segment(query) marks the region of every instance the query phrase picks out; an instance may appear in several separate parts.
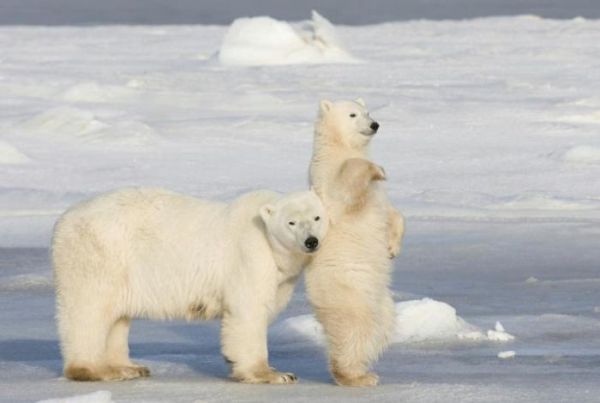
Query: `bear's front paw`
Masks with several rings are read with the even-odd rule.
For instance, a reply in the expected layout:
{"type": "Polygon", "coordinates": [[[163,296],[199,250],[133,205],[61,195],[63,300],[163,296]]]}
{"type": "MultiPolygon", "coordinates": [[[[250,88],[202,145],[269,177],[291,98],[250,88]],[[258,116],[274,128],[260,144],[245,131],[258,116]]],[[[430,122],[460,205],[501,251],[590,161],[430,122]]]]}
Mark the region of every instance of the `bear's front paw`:
{"type": "Polygon", "coordinates": [[[280,372],[271,369],[268,371],[262,371],[258,373],[253,374],[242,377],[241,376],[239,380],[244,383],[259,384],[292,384],[297,383],[298,379],[296,375],[292,373],[288,373],[280,372]]]}
{"type": "Polygon", "coordinates": [[[298,382],[298,378],[295,374],[287,372],[285,373],[274,371],[273,373],[274,377],[273,381],[272,381],[268,383],[281,384],[293,384],[298,382]]]}

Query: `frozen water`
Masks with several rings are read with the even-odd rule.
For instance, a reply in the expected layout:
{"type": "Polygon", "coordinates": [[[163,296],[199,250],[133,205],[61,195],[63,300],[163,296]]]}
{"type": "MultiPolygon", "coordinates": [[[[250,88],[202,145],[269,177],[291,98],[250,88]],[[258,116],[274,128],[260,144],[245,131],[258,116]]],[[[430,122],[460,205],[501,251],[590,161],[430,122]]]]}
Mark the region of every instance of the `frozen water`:
{"type": "Polygon", "coordinates": [[[335,27],[335,33],[348,51],[364,63],[232,67],[213,61],[229,26],[0,27],[0,381],[0,402],[26,402],[110,391],[115,402],[263,401],[268,400],[448,402],[598,401],[600,368],[599,264],[600,260],[600,165],[597,160],[600,100],[599,21],[581,19],[557,21],[530,16],[456,21],[417,21],[360,27],[335,27]],[[390,198],[408,217],[404,253],[396,260],[392,286],[398,305],[410,300],[419,314],[403,316],[412,327],[423,314],[435,314],[440,323],[425,322],[435,336],[450,328],[450,339],[394,343],[375,368],[383,384],[373,391],[332,387],[322,346],[314,342],[317,329],[301,286],[287,309],[270,331],[271,365],[298,374],[302,383],[289,387],[249,386],[230,382],[219,349],[219,325],[134,321],[131,337],[132,357],[152,369],[153,378],[133,382],[94,384],[68,382],[61,378],[61,363],[55,328],[48,246],[54,220],[68,205],[110,189],[126,186],[160,186],[198,196],[226,200],[248,190],[265,187],[285,192],[305,188],[313,125],[319,98],[344,99],[362,96],[382,126],[373,143],[372,158],[386,168],[390,198]],[[493,325],[499,320],[515,339],[508,344],[486,340],[488,330],[505,334],[493,325]],[[519,353],[514,360],[497,359],[507,348],[519,353]],[[454,337],[465,323],[477,328],[454,337]],[[27,157],[15,164],[13,155],[27,157]]]}
{"type": "MultiPolygon", "coordinates": [[[[219,331],[216,323],[187,324],[179,322],[134,321],[131,337],[132,358],[151,368],[153,376],[147,380],[97,384],[67,382],[60,377],[61,362],[54,327],[53,293],[50,287],[3,287],[0,291],[0,395],[3,402],[26,402],[110,390],[115,402],[167,401],[186,402],[197,400],[222,401],[231,400],[252,401],[289,399],[327,401],[340,401],[358,397],[368,401],[402,401],[417,402],[445,401],[449,397],[464,401],[568,401],[593,402],[597,393],[598,357],[600,353],[600,318],[593,311],[598,305],[597,267],[600,251],[594,247],[600,235],[581,237],[588,225],[577,223],[505,223],[434,221],[413,221],[407,236],[404,255],[396,261],[392,287],[397,294],[413,296],[410,304],[428,306],[423,296],[428,295],[455,308],[466,322],[479,329],[502,329],[494,325],[498,320],[517,338],[509,344],[476,339],[468,340],[445,339],[425,342],[394,343],[376,366],[383,383],[376,391],[345,390],[331,386],[321,345],[285,324],[300,324],[297,329],[304,330],[315,324],[301,288],[284,314],[272,327],[270,335],[271,364],[277,368],[297,373],[302,381],[293,387],[246,386],[227,381],[227,367],[219,352],[219,331]],[[498,354],[508,349],[519,352],[515,360],[498,359],[498,354]],[[536,283],[524,283],[531,276],[541,279],[536,283]],[[492,399],[497,393],[502,399],[492,399]]],[[[0,252],[1,284],[16,284],[15,278],[46,278],[41,284],[47,284],[50,270],[47,249],[3,248],[0,252]]]]}

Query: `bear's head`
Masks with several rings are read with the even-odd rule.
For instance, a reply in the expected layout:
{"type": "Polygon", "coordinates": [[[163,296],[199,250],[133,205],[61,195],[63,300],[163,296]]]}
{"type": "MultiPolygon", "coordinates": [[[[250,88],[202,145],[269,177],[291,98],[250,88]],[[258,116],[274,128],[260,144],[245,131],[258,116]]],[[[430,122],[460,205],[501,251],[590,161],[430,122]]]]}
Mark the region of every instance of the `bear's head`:
{"type": "Polygon", "coordinates": [[[373,136],[377,131],[380,124],[371,118],[364,102],[361,98],[351,101],[342,101],[332,102],[324,99],[320,103],[319,117],[316,127],[316,135],[326,142],[344,145],[353,148],[360,149],[366,147],[373,136]]]}
{"type": "Polygon", "coordinates": [[[275,242],[290,252],[299,252],[305,254],[317,251],[328,230],[329,219],[319,197],[312,191],[287,194],[275,202],[261,207],[260,214],[268,233],[271,242],[275,242]]]}

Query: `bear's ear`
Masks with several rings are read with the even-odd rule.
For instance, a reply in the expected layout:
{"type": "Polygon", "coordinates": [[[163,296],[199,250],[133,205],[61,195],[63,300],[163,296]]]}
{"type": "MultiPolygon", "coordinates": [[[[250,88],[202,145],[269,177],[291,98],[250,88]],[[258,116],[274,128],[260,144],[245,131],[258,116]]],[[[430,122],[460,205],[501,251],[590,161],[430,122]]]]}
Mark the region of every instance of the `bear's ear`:
{"type": "Polygon", "coordinates": [[[270,204],[269,204],[262,206],[259,211],[259,213],[262,219],[266,224],[270,218],[273,214],[275,210],[274,206],[270,204]]]}
{"type": "Polygon", "coordinates": [[[322,113],[326,113],[330,111],[332,107],[332,102],[328,100],[321,100],[320,103],[320,112],[322,113]]]}
{"type": "Polygon", "coordinates": [[[366,104],[364,100],[360,97],[358,98],[356,98],[355,101],[357,103],[363,107],[367,108],[366,107],[366,104]]]}

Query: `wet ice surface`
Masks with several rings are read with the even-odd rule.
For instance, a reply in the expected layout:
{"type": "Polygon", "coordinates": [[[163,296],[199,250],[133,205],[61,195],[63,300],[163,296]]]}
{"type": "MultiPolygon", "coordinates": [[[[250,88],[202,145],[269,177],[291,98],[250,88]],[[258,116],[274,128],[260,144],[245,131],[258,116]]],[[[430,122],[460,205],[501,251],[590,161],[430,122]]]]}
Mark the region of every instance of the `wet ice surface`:
{"type": "MultiPolygon", "coordinates": [[[[217,323],[188,324],[177,322],[134,321],[131,338],[132,356],[152,369],[152,378],[124,383],[80,384],[60,379],[60,359],[53,321],[53,296],[50,288],[24,286],[20,289],[0,291],[0,305],[4,307],[0,315],[0,390],[3,401],[25,402],[44,398],[77,395],[100,390],[112,391],[114,401],[224,401],[235,399],[242,401],[262,401],[268,399],[339,401],[356,398],[373,401],[430,402],[435,401],[595,401],[600,391],[600,315],[593,309],[599,305],[598,268],[600,235],[586,235],[588,226],[581,224],[502,224],[411,221],[404,255],[396,261],[393,286],[398,301],[426,296],[450,303],[467,322],[488,329],[499,319],[516,340],[510,343],[470,342],[395,343],[376,366],[383,384],[375,390],[350,390],[332,386],[321,347],[310,339],[293,334],[273,334],[270,340],[271,364],[277,368],[295,372],[302,379],[296,386],[249,386],[227,381],[227,368],[219,353],[217,323]],[[497,358],[498,352],[514,350],[517,357],[507,360],[497,358]],[[536,277],[537,283],[525,282],[530,277],[536,277]]],[[[1,281],[14,276],[48,276],[49,264],[45,249],[2,249],[0,253],[1,281]]],[[[289,308],[273,327],[290,318],[311,312],[300,288],[289,308]]]]}
{"type": "Polygon", "coordinates": [[[452,401],[596,401],[600,391],[600,164],[600,115],[599,22],[582,20],[550,21],[530,16],[451,22],[423,21],[336,29],[347,50],[365,63],[342,65],[294,65],[275,67],[224,67],[215,56],[227,27],[180,26],[176,27],[0,28],[0,322],[0,401],[25,402],[108,390],[115,401],[251,401],[278,400],[447,402],[452,401]],[[53,222],[68,205],[103,191],[131,185],[160,186],[194,195],[225,200],[262,186],[285,192],[304,188],[312,141],[312,126],[319,98],[364,97],[382,128],[373,141],[372,158],[386,168],[390,198],[408,218],[405,251],[395,262],[394,287],[396,302],[429,298],[449,304],[467,322],[486,332],[499,321],[516,340],[508,343],[467,340],[443,340],[394,344],[376,366],[383,385],[373,390],[352,390],[332,386],[321,347],[309,338],[280,328],[283,322],[311,313],[301,287],[273,329],[270,343],[273,366],[298,373],[302,383],[295,386],[247,386],[227,381],[227,368],[219,353],[218,325],[135,321],[131,336],[132,356],[152,368],[153,378],[125,383],[79,384],[60,379],[60,359],[53,321],[53,298],[47,247],[53,222]],[[514,359],[497,358],[502,351],[516,351],[514,359]]]}

